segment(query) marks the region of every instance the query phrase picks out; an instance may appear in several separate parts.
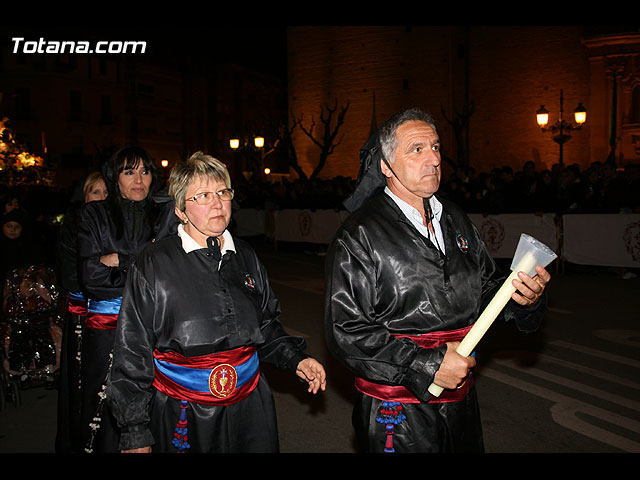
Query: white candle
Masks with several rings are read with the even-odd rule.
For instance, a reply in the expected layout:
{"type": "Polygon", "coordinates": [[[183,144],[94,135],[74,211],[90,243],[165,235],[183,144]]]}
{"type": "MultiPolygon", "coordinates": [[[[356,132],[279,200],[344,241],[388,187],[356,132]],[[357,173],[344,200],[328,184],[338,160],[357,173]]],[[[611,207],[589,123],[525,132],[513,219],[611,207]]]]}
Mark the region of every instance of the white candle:
{"type": "MultiPolygon", "coordinates": [[[[469,356],[473,351],[478,343],[505,306],[516,289],[511,283],[517,276],[520,271],[529,272],[535,268],[536,258],[531,252],[526,252],[514,269],[482,313],[478,319],[461,342],[456,350],[461,355],[465,357],[469,356]]],[[[432,383],[428,389],[432,396],[438,397],[442,392],[444,388],[432,383]]]]}

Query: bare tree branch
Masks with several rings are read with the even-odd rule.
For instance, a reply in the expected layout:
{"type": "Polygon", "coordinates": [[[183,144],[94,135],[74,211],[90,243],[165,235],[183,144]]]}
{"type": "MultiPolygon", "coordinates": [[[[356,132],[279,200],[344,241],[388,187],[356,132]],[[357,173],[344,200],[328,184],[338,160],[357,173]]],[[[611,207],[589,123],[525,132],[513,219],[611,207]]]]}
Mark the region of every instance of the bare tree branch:
{"type": "Polygon", "coordinates": [[[312,117],[310,126],[307,130],[302,123],[302,115],[298,120],[299,127],[307,136],[320,150],[320,155],[318,163],[311,174],[310,178],[315,178],[325,166],[328,157],[333,153],[335,149],[342,141],[343,136],[336,142],[337,135],[344,122],[345,117],[350,105],[349,101],[338,110],[337,99],[333,107],[327,105],[321,106],[320,122],[324,128],[321,136],[318,137],[314,135],[314,130],[316,125],[314,117],[312,117]],[[335,125],[332,126],[336,114],[335,125]]]}

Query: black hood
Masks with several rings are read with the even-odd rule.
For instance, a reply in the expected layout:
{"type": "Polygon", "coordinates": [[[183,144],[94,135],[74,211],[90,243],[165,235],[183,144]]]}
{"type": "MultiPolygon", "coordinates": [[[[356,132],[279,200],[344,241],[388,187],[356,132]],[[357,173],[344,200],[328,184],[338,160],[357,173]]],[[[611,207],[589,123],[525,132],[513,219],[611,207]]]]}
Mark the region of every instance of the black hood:
{"type": "Polygon", "coordinates": [[[353,212],[359,208],[379,190],[386,186],[386,178],[383,174],[380,167],[380,160],[383,159],[382,151],[377,131],[370,136],[370,137],[360,151],[360,168],[355,189],[351,196],[342,203],[349,212],[353,212]]]}

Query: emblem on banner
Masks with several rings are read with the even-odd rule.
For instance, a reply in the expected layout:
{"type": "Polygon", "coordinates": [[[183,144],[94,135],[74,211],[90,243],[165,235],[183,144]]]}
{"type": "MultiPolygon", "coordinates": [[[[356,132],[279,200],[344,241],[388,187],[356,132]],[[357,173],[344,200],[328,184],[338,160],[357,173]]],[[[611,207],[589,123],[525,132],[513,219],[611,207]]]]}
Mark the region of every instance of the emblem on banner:
{"type": "Polygon", "coordinates": [[[254,290],[255,288],[255,281],[249,274],[245,274],[245,286],[251,290],[254,290]]]}
{"type": "Polygon", "coordinates": [[[212,395],[217,398],[222,399],[227,397],[232,394],[236,387],[237,383],[237,373],[234,367],[228,364],[220,364],[213,368],[209,377],[209,388],[212,395]]]}
{"type": "Polygon", "coordinates": [[[467,253],[469,249],[469,245],[467,240],[462,234],[458,234],[456,238],[457,244],[459,248],[463,253],[467,253]]]}
{"type": "Polygon", "coordinates": [[[633,261],[640,261],[640,222],[635,222],[627,225],[624,231],[623,235],[623,239],[626,251],[631,255],[633,261]]]}
{"type": "Polygon", "coordinates": [[[494,219],[487,219],[482,224],[480,230],[481,236],[488,249],[491,254],[496,254],[502,246],[505,236],[504,226],[498,221],[494,219]]]}
{"type": "Polygon", "coordinates": [[[309,212],[304,210],[299,214],[298,223],[300,233],[302,237],[307,237],[310,235],[312,227],[312,218],[309,212]]]}

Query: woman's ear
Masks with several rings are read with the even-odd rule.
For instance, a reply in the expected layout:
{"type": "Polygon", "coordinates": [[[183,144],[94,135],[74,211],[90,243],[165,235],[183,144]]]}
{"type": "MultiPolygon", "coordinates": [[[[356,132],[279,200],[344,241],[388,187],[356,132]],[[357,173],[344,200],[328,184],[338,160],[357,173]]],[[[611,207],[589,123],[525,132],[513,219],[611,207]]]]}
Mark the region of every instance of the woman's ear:
{"type": "Polygon", "coordinates": [[[181,221],[184,224],[188,223],[188,219],[184,211],[180,210],[177,206],[173,208],[176,215],[181,221]]]}

